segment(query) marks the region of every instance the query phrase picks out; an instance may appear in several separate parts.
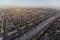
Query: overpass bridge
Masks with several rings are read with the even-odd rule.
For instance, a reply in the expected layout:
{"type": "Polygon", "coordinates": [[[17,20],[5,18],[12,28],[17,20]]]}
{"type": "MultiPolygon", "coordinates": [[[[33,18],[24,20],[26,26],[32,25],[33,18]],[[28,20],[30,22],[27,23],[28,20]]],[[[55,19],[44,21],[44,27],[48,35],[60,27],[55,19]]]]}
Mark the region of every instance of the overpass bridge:
{"type": "Polygon", "coordinates": [[[43,18],[42,20],[40,19],[38,21],[35,21],[27,25],[31,28],[27,28],[26,30],[25,26],[23,27],[24,29],[23,30],[19,30],[19,31],[18,30],[15,30],[8,33],[6,33],[6,31],[5,31],[5,27],[3,27],[4,28],[4,31],[2,35],[2,37],[1,37],[2,39],[1,40],[33,40],[36,35],[40,34],[40,37],[44,34],[45,31],[48,29],[51,24],[53,24],[55,22],[55,20],[57,20],[58,17],[60,16],[60,15],[54,15],[52,16],[51,14],[50,16],[46,17],[43,18]],[[27,30],[27,29],[29,29],[27,30]],[[21,32],[21,31],[23,31],[21,32]],[[34,27],[33,27],[34,26],[34,27]]]}

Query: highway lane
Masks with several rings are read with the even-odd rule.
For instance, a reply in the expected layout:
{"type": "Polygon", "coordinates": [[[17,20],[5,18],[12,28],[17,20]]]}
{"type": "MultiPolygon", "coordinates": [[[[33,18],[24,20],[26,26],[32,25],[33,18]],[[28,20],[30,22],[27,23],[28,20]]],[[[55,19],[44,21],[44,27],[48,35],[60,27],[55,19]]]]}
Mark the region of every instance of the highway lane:
{"type": "MultiPolygon", "coordinates": [[[[15,33],[15,31],[10,32],[12,33],[8,33],[8,35],[12,35],[10,34],[15,33]]],[[[29,25],[30,25],[30,24],[29,23],[29,25]]],[[[36,26],[36,28],[37,28],[37,27],[36,26]]],[[[23,29],[23,28],[22,27],[22,29],[23,29]]],[[[32,31],[31,30],[31,32],[32,32],[32,31]]],[[[28,33],[29,35],[29,32],[28,33]]],[[[27,33],[26,32],[26,34],[27,34],[27,33]]]]}
{"type": "MultiPolygon", "coordinates": [[[[20,34],[17,34],[17,30],[14,30],[14,31],[7,33],[7,35],[11,35],[11,36],[8,36],[8,39],[11,39],[11,38],[13,39],[13,38],[16,38],[14,37],[14,34],[16,37],[19,37],[17,36],[18,35],[20,36],[20,34]],[[11,34],[13,34],[11,35],[11,34]],[[13,36],[12,36],[13,35],[13,36]]],[[[49,18],[50,16],[46,17],[42,19],[43,22],[45,19],[49,18]]],[[[24,26],[22,29],[24,29],[26,27],[24,26]]],[[[21,34],[22,35],[22,34],[26,34],[24,32],[21,34]]],[[[33,25],[32,23],[28,24],[29,25],[32,24],[33,25]]],[[[41,20],[41,19],[38,19],[41,20]]],[[[37,22],[38,23],[38,21],[37,22]]],[[[41,23],[41,22],[40,22],[41,23]]],[[[31,29],[32,29],[32,28],[31,29]]],[[[33,28],[34,29],[34,28],[33,28]]]]}
{"type": "MultiPolygon", "coordinates": [[[[42,37],[37,40],[59,40],[60,38],[60,17],[47,29],[47,30],[43,35],[42,37]],[[47,33],[47,34],[46,35],[46,33],[47,33]]],[[[37,38],[38,38],[38,37],[37,36],[37,38]]]]}
{"type": "Polygon", "coordinates": [[[54,15],[56,16],[53,16],[49,18],[40,24],[39,24],[35,30],[31,30],[33,31],[31,33],[30,31],[28,35],[23,35],[25,36],[20,39],[21,40],[30,40],[37,34],[43,29],[51,22],[52,22],[58,18],[56,17],[60,17],[58,15],[54,15]]]}
{"type": "MultiPolygon", "coordinates": [[[[14,36],[15,34],[16,38],[17,37],[20,36],[20,34],[17,34],[16,32],[17,31],[14,31],[8,34],[11,34],[15,32],[14,36]],[[19,35],[17,36],[16,35],[19,35]]],[[[10,39],[12,38],[13,40],[13,36],[12,36],[9,38],[8,36],[8,39],[10,39]]],[[[24,34],[25,34],[24,31],[21,35],[24,34]]],[[[47,18],[49,17],[45,17],[44,20],[47,18]]],[[[33,28],[31,27],[31,29],[35,29],[33,28]]],[[[38,24],[38,21],[37,22],[38,24]]],[[[30,25],[30,24],[29,23],[29,25],[30,25]]],[[[27,30],[27,29],[26,28],[26,30],[27,30]]],[[[29,31],[29,30],[28,29],[28,31],[29,31]]],[[[20,31],[20,33],[21,33],[21,32],[20,31]]]]}

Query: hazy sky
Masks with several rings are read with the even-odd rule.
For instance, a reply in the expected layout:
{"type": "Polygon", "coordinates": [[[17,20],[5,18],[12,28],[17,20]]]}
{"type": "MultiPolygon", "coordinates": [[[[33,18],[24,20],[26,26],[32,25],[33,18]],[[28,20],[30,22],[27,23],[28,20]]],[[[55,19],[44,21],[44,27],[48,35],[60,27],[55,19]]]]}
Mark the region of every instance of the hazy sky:
{"type": "Polygon", "coordinates": [[[15,7],[13,6],[17,7],[15,6],[19,7],[17,6],[26,7],[58,7],[56,8],[60,7],[60,0],[0,0],[0,7],[15,7]]]}

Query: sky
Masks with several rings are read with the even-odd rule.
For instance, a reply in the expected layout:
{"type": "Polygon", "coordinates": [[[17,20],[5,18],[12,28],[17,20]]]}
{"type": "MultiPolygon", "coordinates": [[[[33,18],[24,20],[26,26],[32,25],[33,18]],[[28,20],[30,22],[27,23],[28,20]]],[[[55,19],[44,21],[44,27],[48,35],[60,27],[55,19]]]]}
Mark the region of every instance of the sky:
{"type": "Polygon", "coordinates": [[[56,7],[56,8],[60,7],[60,0],[0,0],[0,7],[56,7]]]}

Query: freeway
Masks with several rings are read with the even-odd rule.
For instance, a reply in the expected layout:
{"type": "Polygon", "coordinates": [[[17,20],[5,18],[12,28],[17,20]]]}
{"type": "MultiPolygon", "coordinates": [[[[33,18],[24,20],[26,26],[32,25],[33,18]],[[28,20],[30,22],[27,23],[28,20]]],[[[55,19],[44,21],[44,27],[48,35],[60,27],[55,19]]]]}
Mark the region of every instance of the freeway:
{"type": "MultiPolygon", "coordinates": [[[[60,40],[60,17],[50,26],[49,27],[45,33],[40,37],[42,38],[39,37],[35,37],[39,40],[60,40]]],[[[38,34],[38,36],[39,36],[39,35],[38,34]]]]}
{"type": "MultiPolygon", "coordinates": [[[[11,40],[24,34],[29,31],[33,28],[34,29],[36,25],[36,24],[39,24],[46,19],[52,16],[52,15],[47,15],[46,17],[44,17],[41,19],[39,18],[39,20],[36,20],[35,21],[29,24],[28,24],[29,26],[28,26],[29,28],[26,27],[26,26],[23,27],[19,29],[23,29],[23,30],[19,30],[19,31],[18,30],[14,30],[14,31],[12,30],[13,31],[7,32],[9,30],[5,31],[6,30],[6,27],[3,27],[4,31],[2,34],[3,34],[3,40],[11,40]],[[26,28],[27,28],[27,29],[26,28]],[[17,31],[18,31],[18,32],[17,31]]],[[[16,29],[17,29],[17,28],[16,29]]]]}
{"type": "MultiPolygon", "coordinates": [[[[48,17],[42,19],[43,20],[42,23],[40,22],[41,20],[39,20],[37,22],[35,21],[36,23],[38,23],[38,25],[33,24],[35,25],[33,29],[31,26],[28,26],[31,27],[31,30],[30,30],[27,32],[26,30],[25,32],[22,32],[23,35],[21,37],[20,34],[17,34],[17,31],[15,31],[14,32],[13,31],[11,33],[9,32],[7,35],[11,35],[7,37],[6,40],[10,40],[14,38],[14,40],[31,40],[36,35],[37,35],[42,29],[45,29],[46,26],[49,25],[50,22],[54,22],[54,20],[56,20],[59,16],[58,15],[50,16],[50,17],[48,16],[48,17]],[[14,34],[14,33],[16,33],[14,34]],[[38,23],[39,22],[39,23],[38,23]],[[18,35],[18,36],[17,36],[18,35]]],[[[31,25],[32,23],[27,25],[31,25]]],[[[25,26],[24,27],[25,28],[25,26]]],[[[21,33],[20,31],[19,31],[21,33]]],[[[28,28],[27,28],[28,29],[28,28]]],[[[24,30],[23,30],[24,31],[24,30]]]]}
{"type": "MultiPolygon", "coordinates": [[[[31,39],[35,36],[45,28],[48,26],[46,25],[48,25],[56,20],[59,16],[60,15],[56,15],[54,16],[53,16],[44,21],[40,24],[36,26],[37,28],[28,32],[30,34],[25,35],[25,34],[22,36],[18,38],[20,40],[33,40],[31,39]]],[[[16,39],[16,40],[17,40],[18,39],[16,39]]]]}

